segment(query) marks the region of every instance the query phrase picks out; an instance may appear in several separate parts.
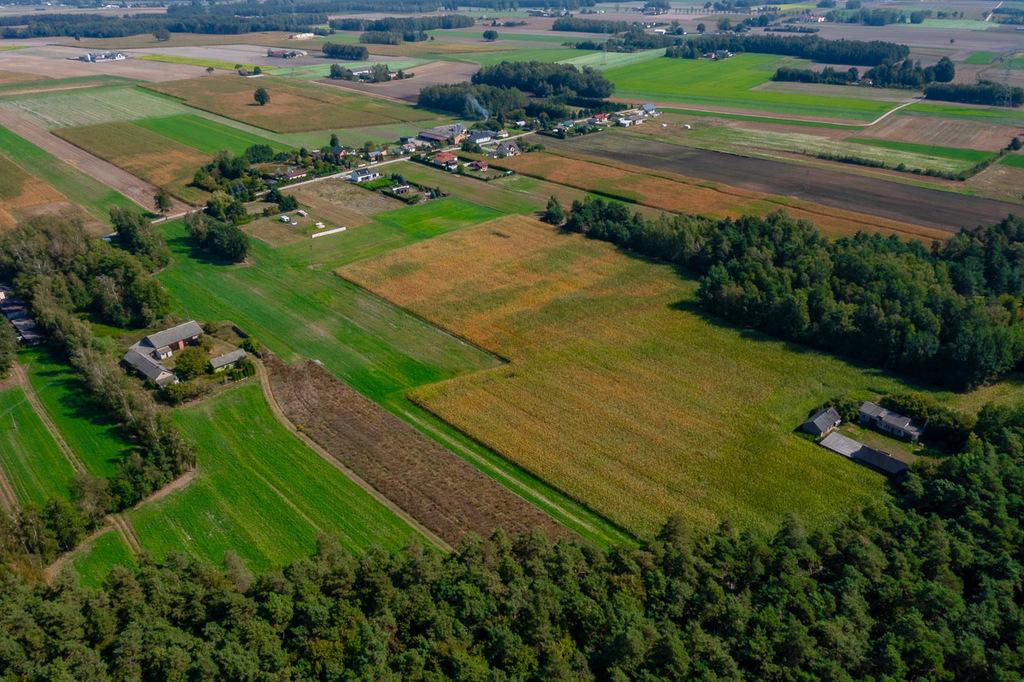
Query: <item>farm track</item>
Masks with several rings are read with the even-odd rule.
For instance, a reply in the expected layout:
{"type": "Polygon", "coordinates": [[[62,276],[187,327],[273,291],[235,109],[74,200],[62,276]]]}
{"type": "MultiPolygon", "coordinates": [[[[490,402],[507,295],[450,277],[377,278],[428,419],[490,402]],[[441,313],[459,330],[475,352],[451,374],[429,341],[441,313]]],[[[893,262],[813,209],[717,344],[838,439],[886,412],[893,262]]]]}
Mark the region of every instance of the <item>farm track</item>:
{"type": "Polygon", "coordinates": [[[788,163],[711,151],[648,140],[630,139],[628,147],[602,143],[598,135],[569,140],[545,139],[547,149],[556,154],[607,165],[611,161],[728,184],[732,186],[773,195],[789,196],[831,207],[910,223],[930,226],[949,232],[997,222],[1022,209],[1020,205],[908,185],[826,168],[806,168],[788,163]]]}
{"type": "Polygon", "coordinates": [[[2,470],[0,470],[0,507],[8,511],[12,511],[18,508],[16,493],[2,470]]]}
{"type": "Polygon", "coordinates": [[[86,472],[85,466],[65,440],[60,432],[41,403],[26,375],[23,367],[16,363],[13,368],[13,372],[29,403],[75,472],[80,474],[86,472]]]}
{"type": "Polygon", "coordinates": [[[108,517],[111,523],[121,538],[134,554],[139,554],[142,550],[142,546],[138,536],[131,524],[120,514],[114,514],[108,517]]]}
{"type": "MultiPolygon", "coordinates": [[[[146,210],[151,210],[154,197],[158,190],[155,186],[102,159],[54,135],[44,127],[10,109],[0,108],[0,124],[12,132],[44,150],[62,161],[121,193],[146,210]]],[[[172,197],[171,213],[184,213],[192,208],[180,200],[172,197]]]]}
{"type": "Polygon", "coordinates": [[[401,508],[364,480],[295,426],[284,413],[274,394],[267,370],[263,362],[257,360],[255,364],[262,391],[270,410],[281,424],[291,433],[297,437],[327,462],[336,468],[357,485],[434,544],[445,551],[451,551],[452,547],[442,539],[408,514],[401,508]]]}

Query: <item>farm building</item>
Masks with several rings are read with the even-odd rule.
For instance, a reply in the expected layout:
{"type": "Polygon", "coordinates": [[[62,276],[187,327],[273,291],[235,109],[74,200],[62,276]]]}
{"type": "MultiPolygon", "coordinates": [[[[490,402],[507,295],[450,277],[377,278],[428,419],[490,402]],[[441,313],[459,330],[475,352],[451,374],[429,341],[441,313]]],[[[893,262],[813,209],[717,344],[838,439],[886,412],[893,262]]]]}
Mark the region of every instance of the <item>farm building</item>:
{"type": "Polygon", "coordinates": [[[278,172],[274,175],[280,180],[291,181],[307,177],[308,172],[305,168],[293,167],[292,168],[288,168],[278,172]]]}
{"type": "Polygon", "coordinates": [[[516,142],[506,142],[498,145],[493,155],[495,158],[500,158],[516,156],[522,153],[516,142]]]}
{"type": "Polygon", "coordinates": [[[438,126],[419,132],[418,138],[427,142],[459,144],[467,138],[467,133],[464,126],[456,123],[456,124],[438,126]]]}
{"type": "Polygon", "coordinates": [[[84,54],[78,57],[78,61],[93,63],[109,61],[122,61],[128,58],[123,52],[113,51],[115,52],[90,53],[84,54]]]}
{"type": "Polygon", "coordinates": [[[26,304],[19,298],[6,286],[0,284],[0,311],[15,329],[17,340],[24,345],[32,346],[41,343],[44,339],[26,304]]]}
{"type": "Polygon", "coordinates": [[[353,170],[349,177],[350,182],[357,183],[368,182],[376,179],[380,177],[380,173],[376,171],[364,169],[353,170]]]}
{"type": "Polygon", "coordinates": [[[247,355],[245,351],[241,349],[237,349],[232,351],[211,359],[210,364],[215,373],[221,372],[234,366],[247,355]]]}
{"type": "Polygon", "coordinates": [[[134,346],[123,355],[123,362],[133,369],[146,379],[161,387],[171,384],[178,383],[177,377],[161,363],[150,356],[141,352],[134,346]]]}
{"type": "Polygon", "coordinates": [[[469,132],[469,140],[478,144],[483,144],[489,142],[496,137],[497,133],[495,131],[485,130],[474,130],[469,132]]]}
{"type": "Polygon", "coordinates": [[[272,48],[267,50],[267,57],[288,59],[307,56],[307,52],[303,50],[289,49],[274,49],[272,48]]]}
{"type": "Polygon", "coordinates": [[[820,446],[854,461],[879,471],[889,476],[894,476],[904,473],[908,468],[905,463],[892,457],[886,453],[868,447],[862,443],[838,433],[832,432],[819,442],[820,446]]]}
{"type": "Polygon", "coordinates": [[[174,352],[182,350],[188,345],[195,344],[203,333],[202,329],[194,319],[176,326],[147,336],[132,347],[157,359],[165,359],[172,356],[174,352]]]}
{"type": "Polygon", "coordinates": [[[820,410],[813,414],[801,426],[801,431],[812,435],[818,437],[828,434],[840,424],[841,420],[840,416],[836,410],[831,406],[820,410]]]}
{"type": "Polygon", "coordinates": [[[646,103],[641,105],[640,110],[643,115],[651,117],[655,117],[660,116],[660,112],[657,111],[655,104],[650,103],[646,103]]]}
{"type": "Polygon", "coordinates": [[[458,159],[452,152],[440,152],[431,159],[431,163],[446,169],[450,169],[456,167],[458,163],[458,159]]]}
{"type": "Polygon", "coordinates": [[[915,425],[909,417],[890,411],[872,402],[864,401],[859,408],[859,420],[862,425],[869,426],[883,432],[915,443],[923,433],[924,429],[915,425]]]}

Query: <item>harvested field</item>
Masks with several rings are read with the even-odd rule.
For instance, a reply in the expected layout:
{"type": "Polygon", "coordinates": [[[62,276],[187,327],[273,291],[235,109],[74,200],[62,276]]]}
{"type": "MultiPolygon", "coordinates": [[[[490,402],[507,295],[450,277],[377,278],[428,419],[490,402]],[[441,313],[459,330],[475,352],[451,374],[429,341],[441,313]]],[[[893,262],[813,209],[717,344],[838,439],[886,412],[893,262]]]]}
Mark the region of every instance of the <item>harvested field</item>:
{"type": "Polygon", "coordinates": [[[312,362],[291,366],[273,358],[267,364],[275,397],[290,421],[323,447],[326,451],[418,521],[454,547],[470,531],[485,537],[500,527],[512,532],[527,532],[537,529],[552,538],[568,533],[550,518],[378,405],[365,398],[312,362]]]}
{"type": "MultiPolygon", "coordinates": [[[[108,38],[84,38],[78,42],[69,38],[61,41],[70,46],[92,50],[185,47],[238,44],[241,37],[237,34],[202,34],[173,32],[167,41],[159,41],[151,34],[141,34],[129,36],[108,38]]],[[[274,31],[272,32],[252,32],[244,35],[244,41],[249,44],[271,46],[288,41],[289,32],[274,31]]]]}
{"type": "Polygon", "coordinates": [[[430,85],[458,83],[468,81],[479,69],[476,64],[451,61],[435,61],[418,66],[410,71],[415,74],[413,78],[374,84],[339,80],[323,79],[318,82],[380,96],[416,103],[420,90],[430,85]]]}
{"type": "Polygon", "coordinates": [[[46,80],[46,77],[24,72],[10,71],[4,70],[0,72],[0,84],[5,85],[46,80]]]}
{"type": "Polygon", "coordinates": [[[11,229],[20,221],[36,215],[53,214],[79,218],[87,221],[98,222],[78,207],[71,203],[50,185],[36,177],[7,157],[0,155],[0,231],[11,229]]]}
{"type": "Polygon", "coordinates": [[[189,203],[203,203],[207,194],[201,190],[189,186],[196,170],[210,160],[209,156],[151,131],[128,122],[119,122],[55,130],[54,134],[154,185],[165,189],[174,196],[189,203]]]}
{"type": "MultiPolygon", "coordinates": [[[[945,233],[932,228],[770,195],[759,191],[694,179],[660,171],[656,173],[618,161],[609,161],[588,156],[564,157],[545,152],[528,154],[503,160],[499,163],[521,173],[572,186],[585,190],[671,212],[707,214],[728,217],[783,209],[795,217],[811,220],[825,233],[836,236],[847,235],[863,230],[897,235],[903,238],[933,239],[942,238],[945,233]]],[[[623,153],[622,157],[644,164],[643,156],[623,153]]],[[[720,154],[723,158],[750,161],[758,160],[730,155],[720,154]]],[[[637,145],[649,144],[638,138],[637,145]]],[[[673,145],[664,146],[678,150],[683,149],[673,145]]],[[[683,164],[687,172],[692,172],[691,168],[683,164]]],[[[710,155],[715,152],[696,152],[710,155]]]]}
{"type": "MultiPolygon", "coordinates": [[[[655,141],[632,138],[625,144],[611,135],[593,135],[573,140],[545,140],[545,145],[559,154],[578,155],[600,154],[605,163],[635,164],[660,172],[679,173],[717,183],[727,183],[735,190],[776,195],[817,204],[815,223],[828,228],[828,213],[837,212],[843,221],[860,221],[867,228],[874,224],[881,230],[914,231],[933,239],[936,230],[949,231],[997,222],[1018,209],[1012,204],[893,182],[828,167],[806,168],[782,162],[687,148],[655,141]],[[930,227],[930,233],[919,228],[906,225],[930,227]]],[[[801,209],[812,210],[810,204],[795,204],[801,209]]]]}
{"type": "Polygon", "coordinates": [[[1024,162],[1018,167],[1007,162],[1007,158],[1015,160],[1019,158],[1024,161],[1024,156],[1005,157],[1002,162],[994,164],[982,172],[971,178],[967,181],[967,185],[981,195],[1005,201],[1013,201],[1020,202],[1024,201],[1024,162]]]}
{"type": "Polygon", "coordinates": [[[980,121],[953,119],[928,120],[925,124],[919,118],[911,116],[890,116],[878,124],[864,129],[860,136],[922,144],[941,146],[961,147],[980,150],[997,151],[1005,146],[1012,137],[1020,134],[1020,127],[988,123],[980,121]]]}
{"type": "Polygon", "coordinates": [[[217,76],[181,81],[176,81],[147,86],[155,91],[177,97],[194,107],[276,132],[296,132],[413,121],[431,118],[431,114],[389,101],[299,80],[265,77],[256,80],[230,76],[217,76]],[[270,95],[270,102],[263,107],[253,103],[253,93],[256,87],[265,87],[270,95]]]}
{"type": "Polygon", "coordinates": [[[823,525],[845,509],[882,494],[883,478],[825,453],[790,433],[812,407],[840,391],[885,389],[898,383],[819,353],[798,349],[711,321],[696,313],[696,282],[681,279],[674,269],[626,256],[608,244],[566,234],[526,217],[509,217],[428,240],[343,269],[340,274],[508,359],[511,364],[413,390],[413,398],[436,414],[593,509],[641,535],[655,531],[669,513],[680,512],[697,527],[710,528],[726,517],[746,528],[770,530],[789,512],[796,512],[812,525],[823,525]]]}
{"type": "Polygon", "coordinates": [[[67,57],[80,55],[85,51],[81,49],[65,50],[64,55],[51,53],[62,48],[47,47],[47,54],[39,54],[34,50],[21,50],[3,55],[4,70],[21,72],[58,79],[72,77],[104,76],[135,80],[149,81],[174,80],[205,75],[205,70],[200,67],[182,64],[165,64],[133,59],[94,63],[81,62],[67,57]]]}

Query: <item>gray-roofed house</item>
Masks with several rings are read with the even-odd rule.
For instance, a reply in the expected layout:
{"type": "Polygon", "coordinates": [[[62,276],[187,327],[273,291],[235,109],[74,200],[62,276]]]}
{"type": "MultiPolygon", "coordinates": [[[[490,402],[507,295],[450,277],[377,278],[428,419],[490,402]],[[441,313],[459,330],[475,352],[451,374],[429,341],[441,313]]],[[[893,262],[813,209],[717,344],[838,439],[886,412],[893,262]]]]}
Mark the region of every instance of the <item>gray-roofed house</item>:
{"type": "Polygon", "coordinates": [[[237,349],[211,359],[210,364],[214,372],[222,372],[236,364],[247,355],[245,350],[237,349]]]}
{"type": "Polygon", "coordinates": [[[171,328],[148,335],[133,347],[141,352],[150,354],[157,359],[164,359],[172,356],[174,352],[179,351],[198,340],[203,333],[202,329],[194,319],[171,328]]]}
{"type": "Polygon", "coordinates": [[[179,383],[177,377],[159,362],[149,355],[137,350],[137,346],[132,346],[123,357],[125,363],[147,379],[162,387],[171,384],[179,383]]]}
{"type": "Polygon", "coordinates": [[[810,416],[801,426],[801,430],[814,436],[819,437],[829,433],[837,427],[841,422],[841,418],[839,414],[833,407],[829,407],[822,409],[810,416]]]}
{"type": "Polygon", "coordinates": [[[889,476],[894,476],[904,473],[908,468],[905,463],[883,452],[871,448],[855,440],[834,431],[818,442],[821,446],[856,462],[877,470],[889,476]]]}
{"type": "Polygon", "coordinates": [[[914,424],[910,418],[895,412],[886,409],[872,402],[866,401],[859,406],[859,420],[861,424],[915,443],[923,433],[924,429],[914,424]]]}

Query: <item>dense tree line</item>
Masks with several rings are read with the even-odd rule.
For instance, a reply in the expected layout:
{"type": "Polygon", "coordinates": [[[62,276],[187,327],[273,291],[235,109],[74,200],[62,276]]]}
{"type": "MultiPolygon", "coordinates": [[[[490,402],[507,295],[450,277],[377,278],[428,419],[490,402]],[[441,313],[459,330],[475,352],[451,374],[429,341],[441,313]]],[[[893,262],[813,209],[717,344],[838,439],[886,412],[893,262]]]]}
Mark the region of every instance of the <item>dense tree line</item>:
{"type": "Polygon", "coordinates": [[[335,43],[323,43],[322,50],[323,54],[328,58],[361,61],[366,61],[369,57],[369,53],[367,48],[362,45],[355,45],[335,43]]]}
{"type": "Polygon", "coordinates": [[[449,556],[412,547],[394,555],[374,550],[355,558],[324,537],[313,556],[255,578],[231,552],[222,571],[176,554],[159,564],[144,559],[138,573],[115,567],[98,592],[79,588],[67,580],[46,588],[6,574],[0,594],[0,667],[15,679],[576,679],[1011,680],[1024,674],[1024,617],[1020,576],[1024,573],[1024,505],[1018,492],[1024,476],[1024,407],[983,408],[977,429],[985,438],[972,438],[963,453],[912,471],[888,499],[850,510],[832,529],[809,531],[790,517],[772,537],[736,530],[726,523],[712,533],[692,533],[680,519],[670,519],[656,536],[635,547],[598,548],[565,539],[552,546],[538,535],[510,537],[499,531],[486,541],[468,538],[449,556]]]}
{"type": "MultiPolygon", "coordinates": [[[[194,466],[194,453],[171,423],[167,415],[157,410],[152,397],[118,367],[117,352],[106,339],[97,339],[82,316],[91,313],[97,320],[121,327],[147,327],[164,318],[169,310],[168,295],[133,254],[86,235],[80,224],[52,217],[39,217],[23,223],[0,240],[0,272],[30,304],[34,319],[43,329],[53,352],[64,358],[79,375],[91,399],[120,426],[121,433],[132,443],[131,452],[118,463],[118,472],[107,480],[79,474],[72,484],[72,504],[54,499],[40,508],[25,506],[13,517],[0,519],[0,546],[28,563],[49,561],[57,552],[72,549],[86,531],[100,522],[107,513],[126,509],[194,466]]],[[[141,253],[160,254],[164,248],[144,238],[135,243],[141,253]]],[[[122,227],[136,222],[121,215],[118,242],[130,232],[122,227]]]]}
{"type": "Polygon", "coordinates": [[[0,378],[5,378],[10,368],[15,364],[18,345],[17,337],[12,325],[5,319],[0,319],[0,378]]]}
{"type": "Polygon", "coordinates": [[[805,69],[790,67],[780,67],[771,78],[775,81],[789,82],[835,84],[841,85],[856,84],[859,80],[859,71],[855,66],[845,70],[838,70],[830,66],[819,71],[812,69],[805,69]]]}
{"type": "Polygon", "coordinates": [[[574,65],[532,61],[528,62],[506,62],[483,68],[472,77],[472,83],[478,85],[487,85],[506,88],[514,88],[542,97],[558,96],[603,99],[611,95],[614,87],[600,72],[589,67],[578,68],[574,65]]]}
{"type": "Polygon", "coordinates": [[[694,215],[654,221],[646,220],[619,204],[597,200],[573,204],[565,228],[683,266],[700,278],[699,298],[705,310],[740,325],[926,379],[930,383],[958,388],[973,387],[1012,371],[1024,356],[1024,324],[1021,320],[1021,280],[1024,269],[1024,220],[1012,217],[994,226],[974,230],[929,251],[923,244],[861,233],[853,237],[828,242],[812,225],[777,212],[764,217],[718,220],[694,215]]]}
{"type": "Polygon", "coordinates": [[[387,17],[379,19],[344,18],[330,20],[330,26],[338,30],[355,31],[370,31],[403,33],[408,32],[420,32],[438,29],[446,29],[469,28],[474,26],[475,20],[468,16],[455,14],[449,15],[418,17],[387,17]]]}
{"type": "Polygon", "coordinates": [[[922,68],[919,62],[908,59],[895,63],[885,63],[870,69],[864,74],[864,80],[860,79],[859,70],[854,66],[842,72],[831,67],[826,67],[820,71],[787,67],[780,67],[773,76],[773,80],[809,83],[821,83],[847,85],[868,82],[875,87],[920,89],[933,82],[951,82],[955,76],[955,68],[953,62],[947,57],[942,57],[937,64],[922,68]]]}
{"type": "Polygon", "coordinates": [[[925,90],[925,97],[929,99],[976,104],[1017,107],[1024,104],[1024,88],[987,81],[982,81],[975,84],[938,83],[929,85],[925,90]]]}
{"type": "Polygon", "coordinates": [[[602,33],[613,34],[628,31],[632,26],[631,22],[593,19],[574,17],[559,17],[553,22],[551,30],[569,32],[602,33]]]}
{"type": "Polygon", "coordinates": [[[909,53],[908,46],[882,41],[830,40],[814,36],[782,36],[762,33],[741,35],[734,34],[693,36],[686,39],[682,45],[668,48],[665,55],[669,57],[683,57],[684,48],[688,45],[702,53],[726,50],[733,52],[750,52],[794,56],[819,62],[871,66],[905,59],[909,53]]]}
{"type": "Polygon", "coordinates": [[[94,14],[41,14],[0,17],[0,26],[6,26],[0,35],[5,39],[56,36],[105,38],[154,33],[163,29],[171,33],[234,34],[268,31],[311,31],[312,27],[327,21],[327,16],[322,14],[283,14],[256,16],[208,15],[203,14],[187,15],[176,15],[169,13],[165,15],[153,14],[129,15],[117,17],[94,14]]]}
{"type": "Polygon", "coordinates": [[[870,26],[882,26],[892,24],[920,24],[931,15],[931,10],[917,10],[909,12],[904,12],[899,10],[875,8],[870,9],[862,8],[854,12],[833,11],[826,14],[827,21],[840,23],[859,24],[870,26]]]}
{"type": "Polygon", "coordinates": [[[359,42],[367,44],[394,45],[398,45],[404,42],[415,42],[427,40],[427,34],[423,32],[408,32],[404,33],[379,31],[367,31],[359,35],[359,42]]]}
{"type": "Polygon", "coordinates": [[[523,91],[513,88],[497,87],[489,85],[474,85],[470,83],[458,83],[456,84],[439,84],[427,86],[420,91],[417,103],[420,107],[449,112],[464,118],[474,119],[508,115],[514,112],[525,110],[527,99],[523,91]]]}

